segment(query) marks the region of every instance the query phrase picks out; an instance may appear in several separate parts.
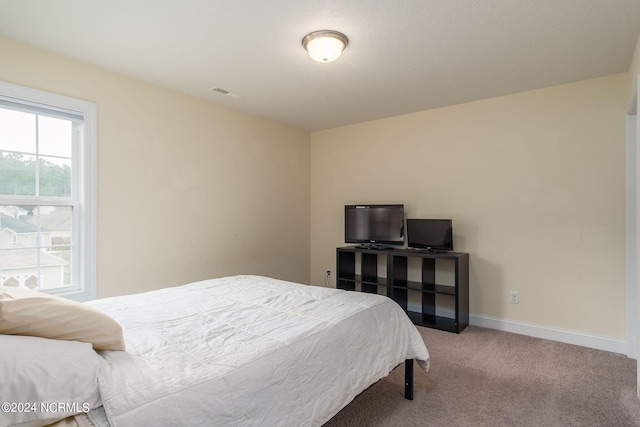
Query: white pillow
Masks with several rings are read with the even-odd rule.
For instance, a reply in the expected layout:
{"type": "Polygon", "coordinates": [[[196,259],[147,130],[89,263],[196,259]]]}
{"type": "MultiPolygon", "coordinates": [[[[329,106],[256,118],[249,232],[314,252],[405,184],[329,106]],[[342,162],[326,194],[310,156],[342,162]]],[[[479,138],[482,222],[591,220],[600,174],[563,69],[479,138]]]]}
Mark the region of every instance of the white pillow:
{"type": "Polygon", "coordinates": [[[0,335],[0,404],[4,405],[0,411],[0,426],[15,425],[34,427],[44,426],[66,417],[92,409],[101,405],[101,401],[97,379],[101,358],[92,348],[90,343],[49,339],[36,337],[12,335],[0,335]],[[24,408],[24,404],[29,404],[30,408],[24,408]],[[62,408],[59,403],[65,404],[62,408]]]}
{"type": "Polygon", "coordinates": [[[23,288],[0,286],[0,334],[23,335],[54,339],[79,341],[92,343],[95,350],[125,350],[122,328],[117,322],[106,314],[88,305],[56,296],[23,288]]]}

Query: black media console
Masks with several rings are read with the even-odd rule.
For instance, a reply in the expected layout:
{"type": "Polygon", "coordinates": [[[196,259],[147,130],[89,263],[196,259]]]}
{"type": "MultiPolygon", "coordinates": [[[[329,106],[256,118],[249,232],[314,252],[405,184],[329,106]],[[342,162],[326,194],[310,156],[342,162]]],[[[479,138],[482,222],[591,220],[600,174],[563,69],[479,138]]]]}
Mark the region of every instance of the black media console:
{"type": "Polygon", "coordinates": [[[348,246],[336,249],[337,267],[337,288],[347,290],[381,294],[389,297],[396,301],[405,311],[414,324],[456,333],[460,333],[469,323],[469,254],[457,252],[430,252],[426,250],[415,250],[404,248],[385,249],[348,246]]]}

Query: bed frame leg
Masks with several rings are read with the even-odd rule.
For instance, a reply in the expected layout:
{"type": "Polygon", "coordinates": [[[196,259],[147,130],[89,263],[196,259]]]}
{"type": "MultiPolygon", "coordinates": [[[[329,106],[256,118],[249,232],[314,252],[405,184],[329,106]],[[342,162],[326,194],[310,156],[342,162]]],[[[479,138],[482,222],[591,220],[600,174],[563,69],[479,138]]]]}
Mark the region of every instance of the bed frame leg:
{"type": "Polygon", "coordinates": [[[413,359],[407,359],[405,362],[405,399],[409,400],[413,400],[413,359]]]}

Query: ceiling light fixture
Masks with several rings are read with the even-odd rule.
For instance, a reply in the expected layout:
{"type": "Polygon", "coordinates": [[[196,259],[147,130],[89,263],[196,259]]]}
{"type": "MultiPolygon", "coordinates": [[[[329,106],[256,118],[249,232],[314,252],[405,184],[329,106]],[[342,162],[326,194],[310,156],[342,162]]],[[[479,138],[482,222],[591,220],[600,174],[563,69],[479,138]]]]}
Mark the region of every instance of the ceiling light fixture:
{"type": "Polygon", "coordinates": [[[321,30],[308,33],[302,40],[302,44],[308,52],[312,59],[318,62],[326,63],[336,61],[348,44],[348,38],[343,34],[339,32],[330,30],[321,30]]]}

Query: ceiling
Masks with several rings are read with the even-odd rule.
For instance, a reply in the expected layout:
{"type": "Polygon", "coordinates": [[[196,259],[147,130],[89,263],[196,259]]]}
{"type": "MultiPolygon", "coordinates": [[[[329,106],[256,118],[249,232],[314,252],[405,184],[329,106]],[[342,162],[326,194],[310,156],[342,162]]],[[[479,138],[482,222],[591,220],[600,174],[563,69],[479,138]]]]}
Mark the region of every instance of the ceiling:
{"type": "Polygon", "coordinates": [[[0,35],[211,102],[308,131],[319,130],[628,71],[640,30],[640,0],[214,0],[0,0],[0,35]],[[300,43],[305,34],[320,29],[333,29],[348,35],[350,45],[336,62],[323,64],[312,61],[300,43]],[[236,98],[210,91],[214,86],[241,96],[236,98]]]}

